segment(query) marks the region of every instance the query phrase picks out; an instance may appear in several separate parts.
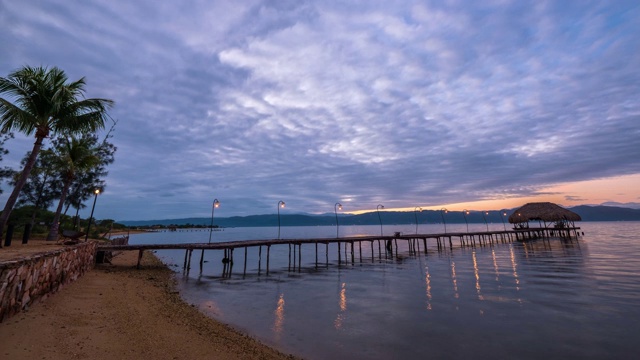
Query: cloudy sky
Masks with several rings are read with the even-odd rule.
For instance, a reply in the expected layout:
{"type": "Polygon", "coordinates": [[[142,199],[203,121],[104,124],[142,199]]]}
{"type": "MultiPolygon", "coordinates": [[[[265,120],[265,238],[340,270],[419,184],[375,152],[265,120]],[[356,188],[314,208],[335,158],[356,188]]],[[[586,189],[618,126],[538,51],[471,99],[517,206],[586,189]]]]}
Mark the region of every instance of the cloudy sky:
{"type": "MultiPolygon", "coordinates": [[[[112,98],[117,105],[109,112],[118,122],[113,140],[118,148],[105,191],[98,199],[95,217],[130,220],[209,216],[214,197],[222,203],[215,216],[275,213],[279,199],[287,203],[286,212],[332,213],[335,202],[343,203],[345,211],[405,208],[495,209],[518,206],[529,201],[552,201],[568,206],[608,202],[640,203],[640,2],[631,1],[330,1],[214,1],[160,1],[0,0],[0,77],[22,66],[59,66],[74,80],[86,76],[88,97],[112,98]]],[[[30,137],[19,136],[4,145],[11,151],[1,164],[15,167],[34,140],[30,137]]],[[[2,204],[11,189],[3,184],[2,204]]]]}

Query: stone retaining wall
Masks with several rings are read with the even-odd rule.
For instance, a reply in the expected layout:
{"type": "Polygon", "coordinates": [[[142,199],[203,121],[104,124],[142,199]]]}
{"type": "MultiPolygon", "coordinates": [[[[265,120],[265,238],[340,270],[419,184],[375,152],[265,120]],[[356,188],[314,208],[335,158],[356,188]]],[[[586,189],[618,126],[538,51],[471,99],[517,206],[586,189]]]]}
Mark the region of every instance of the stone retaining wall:
{"type": "Polygon", "coordinates": [[[0,322],[21,311],[27,309],[34,303],[61,289],[65,285],[75,280],[94,266],[97,242],[88,242],[49,252],[37,254],[17,260],[9,261],[0,263],[0,322]]]}

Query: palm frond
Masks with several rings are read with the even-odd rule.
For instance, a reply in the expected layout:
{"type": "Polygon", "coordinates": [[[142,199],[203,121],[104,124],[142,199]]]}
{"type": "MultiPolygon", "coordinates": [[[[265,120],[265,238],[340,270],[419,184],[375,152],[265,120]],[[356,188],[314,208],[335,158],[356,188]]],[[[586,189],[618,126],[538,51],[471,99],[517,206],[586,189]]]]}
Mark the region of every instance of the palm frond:
{"type": "Polygon", "coordinates": [[[0,98],[0,119],[2,119],[2,131],[7,132],[14,131],[18,131],[28,135],[34,132],[37,123],[32,114],[9,102],[4,99],[0,98]]]}

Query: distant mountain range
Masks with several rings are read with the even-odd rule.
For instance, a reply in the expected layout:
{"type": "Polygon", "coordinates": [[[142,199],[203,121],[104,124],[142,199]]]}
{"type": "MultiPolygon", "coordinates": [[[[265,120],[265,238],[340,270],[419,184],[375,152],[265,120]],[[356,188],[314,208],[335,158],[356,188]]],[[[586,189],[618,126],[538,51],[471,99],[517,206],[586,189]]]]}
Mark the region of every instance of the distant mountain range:
{"type": "Polygon", "coordinates": [[[640,209],[626,207],[604,206],[592,206],[583,205],[574,207],[568,209],[580,215],[583,221],[640,221],[640,209]]]}
{"type": "MultiPolygon", "coordinates": [[[[620,207],[626,208],[639,209],[640,209],[640,203],[632,202],[625,203],[613,202],[606,202],[599,205],[601,206],[620,207]]],[[[593,206],[600,206],[598,205],[590,205],[593,206]]]]}
{"type": "MultiPolygon", "coordinates": [[[[437,210],[425,210],[420,213],[381,211],[379,220],[377,212],[373,212],[355,215],[347,214],[339,214],[339,225],[378,225],[381,219],[383,224],[390,224],[399,225],[416,223],[416,214],[420,224],[441,223],[443,214],[437,210]]],[[[606,206],[594,206],[583,205],[567,208],[581,216],[583,221],[640,221],[640,209],[626,207],[606,206]]],[[[214,218],[214,224],[223,227],[260,227],[277,226],[278,219],[276,214],[224,217],[218,217],[214,218]]],[[[280,214],[280,220],[281,226],[328,226],[335,225],[336,220],[334,214],[313,215],[309,214],[280,214]]],[[[119,221],[119,223],[129,226],[146,226],[159,225],[163,226],[174,225],[209,225],[212,218],[185,218],[181,219],[150,220],[140,221],[119,221]]],[[[508,222],[507,217],[501,217],[500,211],[490,211],[483,219],[482,212],[474,211],[465,217],[468,223],[483,223],[485,220],[490,223],[508,222]]],[[[444,215],[446,223],[465,223],[465,218],[462,212],[450,211],[444,215]]]]}

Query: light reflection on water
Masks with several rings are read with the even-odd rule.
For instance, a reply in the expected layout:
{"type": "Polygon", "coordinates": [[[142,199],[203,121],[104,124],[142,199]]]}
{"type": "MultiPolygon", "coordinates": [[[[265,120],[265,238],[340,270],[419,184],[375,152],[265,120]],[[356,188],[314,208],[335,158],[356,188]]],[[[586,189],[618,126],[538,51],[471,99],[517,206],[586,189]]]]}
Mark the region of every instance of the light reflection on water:
{"type": "MultiPolygon", "coordinates": [[[[264,274],[264,255],[261,275],[257,274],[257,249],[249,249],[246,277],[242,273],[243,256],[237,256],[231,278],[222,278],[221,252],[205,252],[206,263],[201,275],[196,267],[186,276],[180,272],[182,294],[190,302],[198,305],[207,313],[283,350],[311,359],[340,358],[360,359],[419,358],[519,358],[523,359],[556,358],[627,358],[640,350],[640,258],[640,223],[582,223],[584,237],[577,241],[554,239],[449,249],[439,252],[431,242],[428,254],[410,255],[406,247],[396,256],[378,256],[378,248],[362,244],[363,258],[337,267],[338,247],[329,245],[329,264],[325,264],[324,246],[319,246],[321,264],[316,270],[314,245],[302,246],[302,267],[289,271],[287,246],[272,246],[271,251],[271,271],[269,277],[264,274]]],[[[200,237],[208,239],[208,233],[189,233],[144,235],[132,237],[132,242],[195,242],[200,237]]],[[[217,241],[259,237],[274,230],[244,228],[214,232],[217,241]]],[[[331,236],[335,229],[330,227],[284,228],[293,237],[331,236]]],[[[366,233],[377,234],[379,227],[345,227],[340,228],[342,234],[366,233]]],[[[175,270],[181,271],[184,252],[159,252],[170,263],[180,264],[175,270]]],[[[421,226],[423,232],[441,232],[440,226],[421,226]]],[[[408,225],[406,230],[399,226],[394,231],[414,232],[408,225]]]]}

